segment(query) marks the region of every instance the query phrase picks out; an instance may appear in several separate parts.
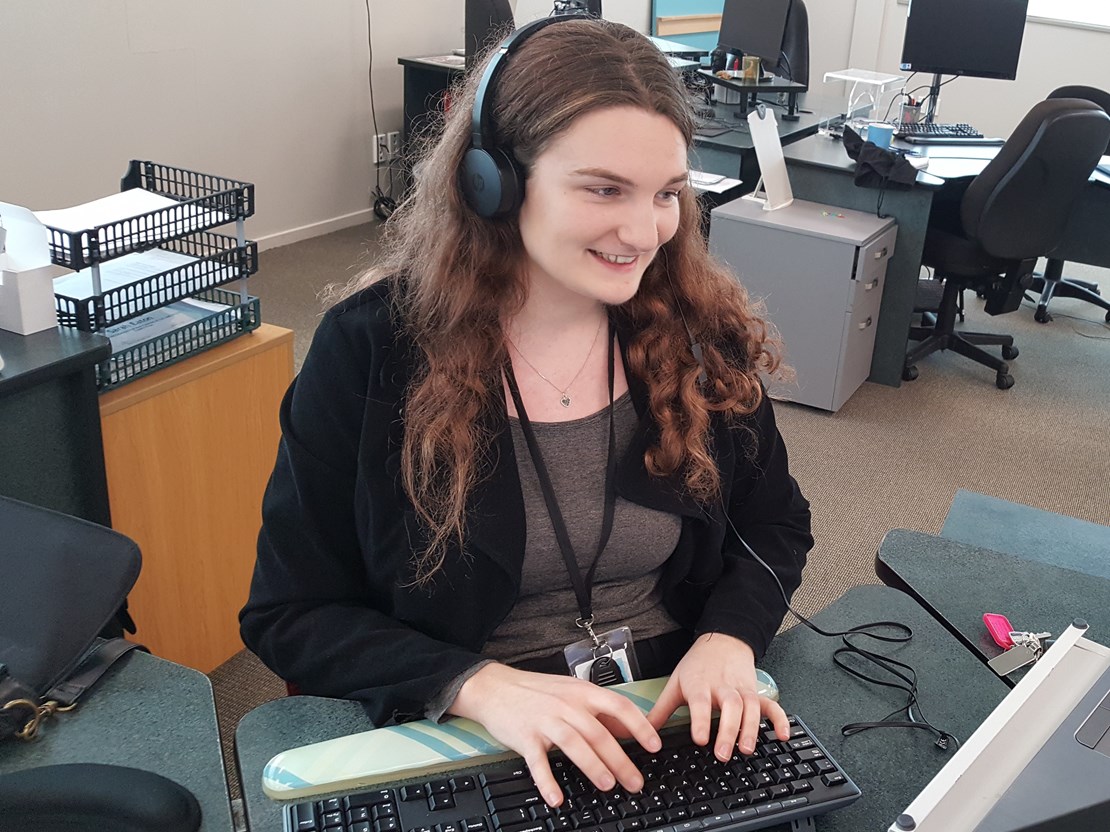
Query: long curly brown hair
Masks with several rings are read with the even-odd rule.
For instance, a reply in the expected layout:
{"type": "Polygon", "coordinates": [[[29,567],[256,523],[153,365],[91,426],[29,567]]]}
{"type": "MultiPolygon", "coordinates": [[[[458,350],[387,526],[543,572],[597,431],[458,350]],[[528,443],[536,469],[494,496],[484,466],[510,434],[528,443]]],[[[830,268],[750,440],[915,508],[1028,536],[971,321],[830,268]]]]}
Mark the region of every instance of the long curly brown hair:
{"type": "MultiPolygon", "coordinates": [[[[346,297],[378,279],[400,278],[397,316],[424,359],[407,392],[402,460],[403,485],[427,531],[428,548],[414,555],[415,582],[425,584],[440,568],[452,542],[464,549],[467,499],[492,445],[487,416],[505,408],[501,372],[508,360],[501,323],[522,309],[527,294],[526,257],[515,216],[497,220],[482,219],[464,202],[458,183],[458,168],[470,141],[472,105],[487,57],[449,94],[449,108],[414,164],[414,188],[388,222],[382,241],[384,258],[338,293],[346,297]]],[[[691,187],[681,193],[679,229],[647,269],[636,296],[611,312],[633,336],[626,345],[626,371],[647,383],[651,412],[660,429],[659,443],[646,452],[646,467],[653,475],[681,474],[691,495],[710,502],[721,486],[711,447],[710,419],[714,411],[739,418],[755,410],[763,394],[758,375],[777,371],[780,345],[736,278],[710,256],[700,226],[700,210],[691,187]],[[701,387],[683,317],[702,346],[709,383],[701,387]]],[[[632,106],[667,116],[690,144],[695,124],[678,75],[648,38],[618,23],[574,20],[551,25],[532,35],[509,59],[497,82],[493,109],[498,147],[510,148],[526,174],[539,154],[580,115],[600,108],[632,106]]]]}

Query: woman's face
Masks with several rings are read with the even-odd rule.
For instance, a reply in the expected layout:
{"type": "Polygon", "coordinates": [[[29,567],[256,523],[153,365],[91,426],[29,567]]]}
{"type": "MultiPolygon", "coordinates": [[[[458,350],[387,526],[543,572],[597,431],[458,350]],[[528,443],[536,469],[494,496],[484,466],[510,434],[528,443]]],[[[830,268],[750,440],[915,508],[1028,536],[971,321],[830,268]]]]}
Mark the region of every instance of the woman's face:
{"type": "Polygon", "coordinates": [[[621,106],[592,111],[578,118],[536,158],[527,184],[518,222],[525,250],[530,293],[548,302],[587,299],[616,306],[634,297],[643,274],[660,247],[674,236],[679,222],[679,191],[688,184],[687,148],[679,128],[666,117],[637,107],[621,106]]]}

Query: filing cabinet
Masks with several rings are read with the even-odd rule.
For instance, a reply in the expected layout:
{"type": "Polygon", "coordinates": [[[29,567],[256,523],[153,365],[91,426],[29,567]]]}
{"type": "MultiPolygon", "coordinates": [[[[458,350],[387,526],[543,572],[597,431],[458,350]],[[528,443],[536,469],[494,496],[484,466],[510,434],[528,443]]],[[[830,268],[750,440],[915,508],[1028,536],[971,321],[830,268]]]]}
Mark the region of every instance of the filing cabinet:
{"type": "Polygon", "coordinates": [[[767,379],[772,396],[836,412],[868,377],[887,265],[893,254],[897,229],[893,218],[799,200],[774,211],[764,211],[760,200],[744,197],[713,209],[709,247],[717,258],[729,266],[752,297],[764,300],[768,317],[778,330],[784,343],[784,358],[797,376],[791,383],[767,379]]]}

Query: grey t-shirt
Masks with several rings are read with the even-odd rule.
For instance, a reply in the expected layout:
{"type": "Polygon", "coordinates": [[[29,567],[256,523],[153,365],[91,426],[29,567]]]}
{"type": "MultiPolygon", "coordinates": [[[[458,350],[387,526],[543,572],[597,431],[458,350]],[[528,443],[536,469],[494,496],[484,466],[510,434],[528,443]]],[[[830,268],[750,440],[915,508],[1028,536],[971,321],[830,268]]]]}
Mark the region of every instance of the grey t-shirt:
{"type": "MultiPolygon", "coordinates": [[[[519,597],[508,617],[498,626],[481,652],[487,658],[453,680],[427,706],[426,717],[439,720],[466,680],[490,660],[510,663],[551,654],[586,636],[574,623],[581,612],[558,544],[535,469],[518,418],[510,420],[522,489],[527,529],[519,597]]],[[[663,607],[659,583],[663,565],[678,544],[682,518],[616,498],[612,531],[595,572],[592,601],[596,632],[600,633],[618,626],[629,626],[637,642],[681,628],[663,607]]],[[[596,554],[603,520],[605,471],[608,443],[608,407],[592,415],[565,422],[532,424],[582,575],[587,574],[596,554]]],[[[629,393],[614,401],[614,424],[618,459],[626,452],[639,422],[629,393]]]]}

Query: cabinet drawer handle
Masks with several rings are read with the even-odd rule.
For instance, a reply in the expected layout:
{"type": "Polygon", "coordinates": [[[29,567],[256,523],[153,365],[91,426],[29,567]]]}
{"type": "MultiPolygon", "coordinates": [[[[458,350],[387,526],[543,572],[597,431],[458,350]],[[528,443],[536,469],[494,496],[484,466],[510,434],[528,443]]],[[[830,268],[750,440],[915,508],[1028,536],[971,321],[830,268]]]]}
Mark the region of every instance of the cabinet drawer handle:
{"type": "Polygon", "coordinates": [[[882,259],[887,256],[888,252],[888,247],[884,247],[878,251],[874,255],[874,259],[878,260],[882,259]]]}
{"type": "Polygon", "coordinates": [[[865,321],[858,324],[857,326],[859,330],[864,330],[871,326],[873,321],[873,319],[870,315],[865,321]]]}
{"type": "Polygon", "coordinates": [[[879,278],[876,278],[869,282],[864,285],[864,291],[870,291],[878,286],[879,282],[879,278]]]}

